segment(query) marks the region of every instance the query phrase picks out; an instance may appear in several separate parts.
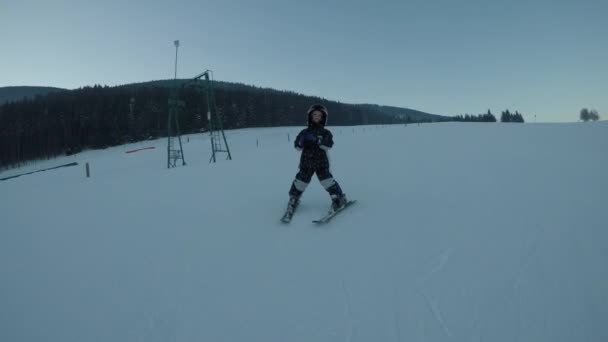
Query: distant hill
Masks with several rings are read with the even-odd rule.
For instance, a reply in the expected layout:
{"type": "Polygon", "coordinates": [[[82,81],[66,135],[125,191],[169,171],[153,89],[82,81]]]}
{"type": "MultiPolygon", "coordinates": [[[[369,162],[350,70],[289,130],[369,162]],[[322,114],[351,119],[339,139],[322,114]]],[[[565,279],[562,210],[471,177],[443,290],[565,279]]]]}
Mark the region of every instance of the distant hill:
{"type": "Polygon", "coordinates": [[[0,87],[0,105],[8,102],[15,101],[19,101],[25,98],[33,98],[37,95],[45,95],[53,92],[62,91],[66,91],[67,89],[52,87],[30,86],[10,86],[6,87],[0,87]]]}
{"type": "MultiPolygon", "coordinates": [[[[412,122],[433,121],[444,121],[449,119],[449,117],[442,115],[428,113],[417,110],[407,108],[372,104],[354,104],[342,103],[317,97],[304,95],[291,91],[286,91],[269,88],[260,87],[239,83],[219,81],[214,81],[214,88],[229,91],[239,91],[253,93],[268,92],[276,92],[285,94],[296,95],[310,99],[310,102],[321,102],[325,103],[336,104],[367,113],[368,117],[380,115],[381,116],[387,116],[402,121],[408,120],[412,122]]],[[[121,85],[120,87],[132,88],[147,87],[152,87],[169,88],[174,86],[176,82],[182,85],[190,79],[179,79],[175,80],[169,79],[167,80],[159,80],[121,85]]]]}
{"type": "MultiPolygon", "coordinates": [[[[428,113],[412,109],[406,108],[373,104],[357,104],[352,106],[359,108],[372,115],[376,115],[380,114],[399,119],[404,120],[408,118],[412,121],[443,121],[447,116],[428,113]]],[[[42,96],[54,92],[63,91],[67,91],[68,89],[53,87],[31,86],[9,86],[7,87],[0,87],[0,105],[12,101],[19,101],[25,98],[33,98],[38,95],[42,96]]],[[[271,88],[264,88],[240,83],[219,81],[214,81],[215,88],[230,91],[243,91],[252,93],[261,92],[277,92],[293,94],[311,98],[311,101],[330,102],[334,102],[321,98],[308,96],[289,91],[282,91],[271,88]]],[[[166,80],[158,80],[120,85],[118,88],[130,88],[151,87],[168,88],[172,87],[175,83],[182,84],[189,79],[180,79],[176,80],[168,79],[166,80]]],[[[342,104],[347,106],[350,104],[342,104]]]]}
{"type": "Polygon", "coordinates": [[[404,119],[408,118],[412,121],[423,121],[427,120],[434,121],[442,121],[448,118],[448,117],[442,115],[432,114],[420,111],[407,108],[396,107],[390,106],[385,106],[373,104],[362,104],[358,105],[369,110],[379,111],[387,115],[395,117],[400,119],[404,119]]]}

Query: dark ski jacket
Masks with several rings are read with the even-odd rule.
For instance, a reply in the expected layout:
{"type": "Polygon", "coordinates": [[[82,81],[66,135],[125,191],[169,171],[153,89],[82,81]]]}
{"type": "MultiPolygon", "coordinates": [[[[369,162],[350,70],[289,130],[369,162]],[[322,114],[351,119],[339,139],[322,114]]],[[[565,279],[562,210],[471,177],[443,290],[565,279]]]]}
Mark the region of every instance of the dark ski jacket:
{"type": "Polygon", "coordinates": [[[302,150],[299,167],[302,169],[315,170],[324,170],[330,168],[327,151],[334,145],[332,133],[322,125],[316,126],[311,124],[309,127],[301,131],[296,138],[294,142],[294,147],[298,150],[302,150]]]}

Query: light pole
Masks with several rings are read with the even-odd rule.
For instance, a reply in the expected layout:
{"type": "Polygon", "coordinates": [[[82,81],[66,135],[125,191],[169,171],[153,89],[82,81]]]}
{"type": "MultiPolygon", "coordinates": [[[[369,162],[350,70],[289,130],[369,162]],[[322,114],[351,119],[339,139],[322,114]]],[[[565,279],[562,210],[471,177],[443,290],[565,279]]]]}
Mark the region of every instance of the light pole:
{"type": "Polygon", "coordinates": [[[181,139],[178,116],[180,108],[183,104],[183,102],[179,100],[178,93],[177,70],[177,63],[179,40],[175,40],[174,43],[176,49],[174,82],[170,93],[169,104],[169,109],[167,125],[167,160],[168,168],[175,167],[177,160],[182,159],[182,165],[186,165],[183,153],[183,149],[181,139]],[[173,136],[177,136],[179,144],[179,150],[174,148],[173,140],[173,136]]]}
{"type": "Polygon", "coordinates": [[[179,44],[179,40],[175,40],[174,43],[176,49],[175,64],[175,70],[174,79],[176,79],[177,73],[177,62],[178,52],[179,44]]]}

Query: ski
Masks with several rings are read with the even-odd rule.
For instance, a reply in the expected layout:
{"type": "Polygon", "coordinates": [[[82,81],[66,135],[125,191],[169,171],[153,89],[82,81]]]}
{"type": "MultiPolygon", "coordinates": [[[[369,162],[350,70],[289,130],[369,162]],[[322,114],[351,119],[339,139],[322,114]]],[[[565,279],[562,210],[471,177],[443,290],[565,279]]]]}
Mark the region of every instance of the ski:
{"type": "Polygon", "coordinates": [[[342,207],[335,211],[331,211],[327,214],[321,218],[317,220],[313,220],[312,222],[318,225],[326,224],[327,223],[334,217],[356,202],[356,200],[350,200],[342,207]]]}

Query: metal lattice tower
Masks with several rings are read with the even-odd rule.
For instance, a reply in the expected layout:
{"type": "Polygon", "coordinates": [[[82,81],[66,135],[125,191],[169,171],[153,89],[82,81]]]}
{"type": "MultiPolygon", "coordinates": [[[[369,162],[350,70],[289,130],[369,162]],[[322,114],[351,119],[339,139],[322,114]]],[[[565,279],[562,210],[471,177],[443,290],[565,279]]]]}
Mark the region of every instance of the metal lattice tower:
{"type": "Polygon", "coordinates": [[[207,117],[209,125],[209,132],[212,151],[212,155],[209,162],[216,162],[218,153],[226,153],[226,160],[232,160],[231,155],[224,132],[223,127],[221,114],[217,110],[213,88],[211,74],[211,70],[208,70],[195,77],[192,81],[196,83],[200,82],[203,78],[207,102],[207,117]]]}
{"type": "Polygon", "coordinates": [[[179,160],[182,160],[182,165],[186,165],[183,150],[178,117],[179,115],[180,108],[184,106],[184,102],[179,100],[178,93],[177,70],[177,53],[179,45],[179,40],[175,40],[174,44],[176,48],[175,69],[174,83],[171,92],[168,103],[169,107],[168,113],[167,130],[167,164],[168,168],[176,167],[179,160]],[[179,150],[175,145],[175,138],[176,136],[179,144],[179,150]]]}
{"type": "Polygon", "coordinates": [[[186,165],[183,151],[178,116],[180,108],[184,106],[184,102],[179,100],[177,88],[174,86],[169,99],[169,110],[167,126],[167,138],[168,142],[167,149],[167,164],[168,168],[176,167],[179,160],[182,160],[182,165],[186,165]],[[179,146],[175,146],[176,137],[179,146]]]}

